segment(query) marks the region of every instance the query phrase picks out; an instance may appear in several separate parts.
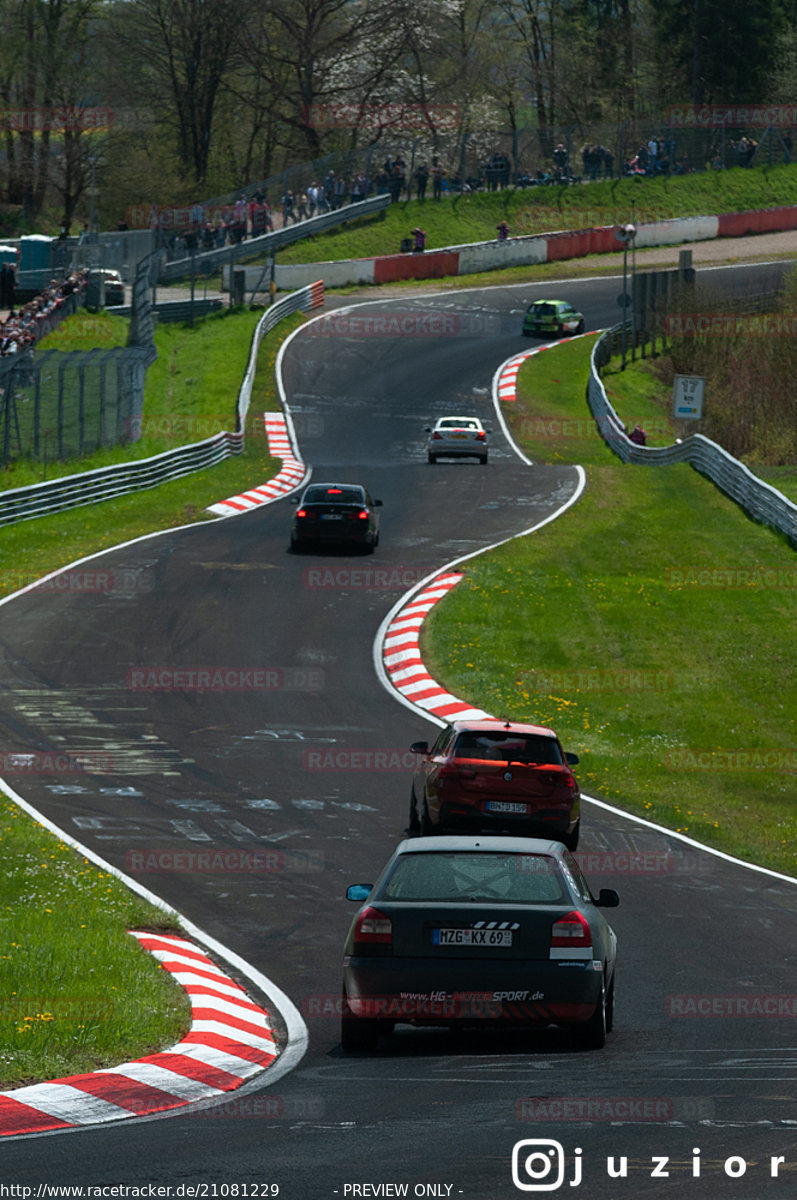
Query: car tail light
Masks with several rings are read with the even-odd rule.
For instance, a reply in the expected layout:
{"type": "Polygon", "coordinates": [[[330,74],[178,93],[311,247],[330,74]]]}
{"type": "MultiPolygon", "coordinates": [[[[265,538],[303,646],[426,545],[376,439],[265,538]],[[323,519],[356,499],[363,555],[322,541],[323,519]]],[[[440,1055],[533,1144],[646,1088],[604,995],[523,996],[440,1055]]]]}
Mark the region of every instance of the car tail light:
{"type": "Polygon", "coordinates": [[[296,517],[302,518],[307,516],[307,510],[301,508],[297,510],[296,517]]]}
{"type": "Polygon", "coordinates": [[[587,920],[575,909],[555,920],[551,930],[551,947],[592,947],[591,931],[587,920]]]}
{"type": "Polygon", "coordinates": [[[475,769],[451,765],[441,767],[437,775],[438,779],[469,779],[477,777],[475,769]]]}
{"type": "Polygon", "coordinates": [[[353,941],[355,946],[366,944],[370,945],[377,944],[392,944],[392,920],[374,907],[369,906],[359,916],[356,922],[353,941]]]}
{"type": "Polygon", "coordinates": [[[432,433],[432,440],[442,440],[442,434],[436,431],[432,433]]]}
{"type": "Polygon", "coordinates": [[[482,441],[486,440],[486,434],[483,430],[477,432],[477,440],[482,441]]]}
{"type": "Polygon", "coordinates": [[[358,514],[358,519],[368,519],[369,515],[368,511],[362,508],[358,514]]]}

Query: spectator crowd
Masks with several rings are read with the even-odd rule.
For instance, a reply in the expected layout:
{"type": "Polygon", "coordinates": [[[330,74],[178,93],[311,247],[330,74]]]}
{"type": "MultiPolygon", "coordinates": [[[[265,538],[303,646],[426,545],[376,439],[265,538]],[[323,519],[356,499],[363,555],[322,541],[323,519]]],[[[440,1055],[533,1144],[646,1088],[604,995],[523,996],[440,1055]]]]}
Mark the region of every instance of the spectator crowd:
{"type": "Polygon", "coordinates": [[[15,310],[16,290],[14,268],[9,264],[3,264],[0,281],[0,313],[6,312],[5,319],[0,318],[0,357],[19,353],[33,346],[57,324],[61,317],[64,305],[71,296],[84,290],[88,280],[88,268],[76,270],[60,283],[54,280],[42,293],[15,310]]]}

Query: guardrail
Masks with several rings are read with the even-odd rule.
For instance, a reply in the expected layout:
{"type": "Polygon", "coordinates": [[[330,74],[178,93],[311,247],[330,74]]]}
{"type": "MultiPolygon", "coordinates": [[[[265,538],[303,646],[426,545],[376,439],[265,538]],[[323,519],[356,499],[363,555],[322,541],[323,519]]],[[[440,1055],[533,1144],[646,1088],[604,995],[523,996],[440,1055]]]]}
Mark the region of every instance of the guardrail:
{"type": "Polygon", "coordinates": [[[587,392],[587,400],[602,436],[609,446],[623,461],[648,465],[666,465],[685,461],[708,478],[755,519],[785,534],[797,549],[797,505],[771,485],[762,480],[715,442],[701,434],[693,434],[682,441],[666,447],[644,447],[630,441],[621,420],[606,395],[599,371],[619,349],[623,325],[617,325],[604,333],[593,346],[587,392]]]}
{"type": "Polygon", "coordinates": [[[244,422],[250,399],[259,346],[263,336],[284,317],[295,311],[304,311],[323,303],[323,284],[312,284],[288,296],[267,310],[255,331],[247,370],[239,394],[237,416],[238,432],[224,431],[198,442],[145,459],[98,469],[42,483],[0,492],[0,526],[55,513],[153,487],[216,464],[233,455],[242,454],[244,446],[244,422]]]}
{"type": "Polygon", "coordinates": [[[362,201],[310,218],[256,238],[251,238],[236,244],[213,250],[199,250],[193,255],[168,262],[161,267],[158,281],[165,282],[194,275],[209,273],[219,267],[271,252],[290,244],[357,218],[381,211],[390,205],[391,199],[388,194],[379,194],[362,201]]]}

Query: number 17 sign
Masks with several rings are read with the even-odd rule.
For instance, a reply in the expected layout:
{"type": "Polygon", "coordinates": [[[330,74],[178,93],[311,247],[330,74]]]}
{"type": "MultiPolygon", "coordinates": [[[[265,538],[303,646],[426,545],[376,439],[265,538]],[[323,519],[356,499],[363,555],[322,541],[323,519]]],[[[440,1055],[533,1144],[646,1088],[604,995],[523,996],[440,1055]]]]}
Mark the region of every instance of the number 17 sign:
{"type": "Polygon", "coordinates": [[[706,377],[675,375],[673,389],[673,411],[676,418],[702,419],[706,377]]]}

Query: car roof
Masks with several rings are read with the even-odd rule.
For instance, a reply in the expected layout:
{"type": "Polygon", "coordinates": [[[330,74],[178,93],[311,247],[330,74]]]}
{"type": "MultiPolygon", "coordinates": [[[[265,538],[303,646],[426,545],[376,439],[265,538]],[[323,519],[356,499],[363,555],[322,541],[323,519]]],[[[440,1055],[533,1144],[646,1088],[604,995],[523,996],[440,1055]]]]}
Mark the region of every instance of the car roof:
{"type": "Polygon", "coordinates": [[[313,481],[305,486],[305,491],[315,488],[322,489],[331,489],[354,488],[362,491],[366,491],[365,486],[357,483],[325,482],[317,482],[313,481]]]}
{"type": "Polygon", "coordinates": [[[552,305],[564,304],[568,304],[569,302],[564,300],[551,298],[544,298],[533,301],[533,305],[554,304],[552,305]]]}
{"type": "Polygon", "coordinates": [[[557,738],[555,731],[549,728],[525,723],[503,721],[496,719],[484,719],[482,720],[464,720],[451,722],[451,727],[458,732],[472,731],[481,732],[529,733],[553,738],[557,738]]]}
{"type": "Polygon", "coordinates": [[[394,852],[395,856],[412,853],[438,853],[445,852],[539,854],[550,855],[559,858],[566,852],[566,847],[560,841],[544,838],[538,838],[486,835],[467,836],[459,834],[408,838],[399,843],[394,852]]]}
{"type": "Polygon", "coordinates": [[[472,414],[447,414],[437,419],[437,425],[444,421],[473,421],[481,424],[480,418],[472,414]]]}

